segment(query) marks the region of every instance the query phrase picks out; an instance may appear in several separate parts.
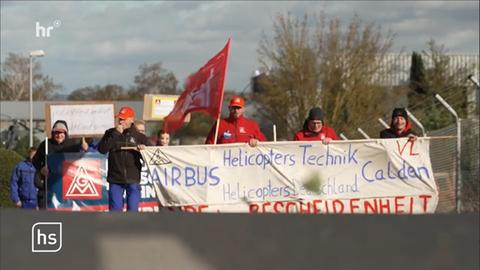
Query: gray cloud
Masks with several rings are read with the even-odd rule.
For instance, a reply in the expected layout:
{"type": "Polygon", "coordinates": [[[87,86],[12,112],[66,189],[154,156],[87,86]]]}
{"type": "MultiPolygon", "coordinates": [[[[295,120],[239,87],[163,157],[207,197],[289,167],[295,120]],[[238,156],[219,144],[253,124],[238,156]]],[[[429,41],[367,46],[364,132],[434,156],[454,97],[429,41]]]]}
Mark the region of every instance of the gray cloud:
{"type": "Polygon", "coordinates": [[[121,1],[91,2],[7,2],[1,1],[1,60],[10,52],[26,54],[31,50],[43,48],[48,55],[40,60],[46,73],[65,86],[67,93],[80,87],[98,84],[114,83],[126,86],[131,85],[139,64],[161,61],[164,67],[174,72],[181,82],[221,49],[228,37],[233,38],[226,88],[242,90],[249,81],[249,77],[258,64],[256,51],[262,33],[271,34],[272,21],[276,14],[288,12],[300,16],[307,12],[311,14],[323,12],[330,17],[337,17],[347,23],[356,12],[364,21],[378,23],[385,30],[390,29],[397,34],[393,51],[398,51],[403,48],[407,51],[426,49],[425,43],[432,38],[443,45],[453,53],[478,53],[479,47],[479,2],[396,2],[392,1],[384,2],[268,2],[127,2],[121,1]],[[57,19],[61,20],[61,26],[53,29],[51,38],[35,38],[35,22],[39,21],[42,26],[49,26],[57,19]]]}

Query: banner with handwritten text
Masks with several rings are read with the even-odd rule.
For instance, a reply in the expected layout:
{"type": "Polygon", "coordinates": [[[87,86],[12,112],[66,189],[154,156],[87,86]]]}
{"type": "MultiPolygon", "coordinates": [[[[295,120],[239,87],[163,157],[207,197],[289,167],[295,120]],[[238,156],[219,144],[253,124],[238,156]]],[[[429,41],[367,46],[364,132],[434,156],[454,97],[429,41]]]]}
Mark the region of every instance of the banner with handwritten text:
{"type": "Polygon", "coordinates": [[[296,142],[262,143],[255,147],[250,147],[245,144],[208,145],[164,147],[149,147],[141,152],[146,163],[159,199],[163,206],[177,206],[180,210],[192,212],[309,213],[355,213],[406,214],[434,213],[438,202],[438,193],[429,156],[429,138],[420,138],[413,142],[406,139],[387,139],[331,142],[328,146],[318,142],[296,142]]]}
{"type": "Polygon", "coordinates": [[[45,108],[46,121],[45,125],[46,129],[46,135],[50,134],[53,123],[58,120],[63,120],[68,123],[69,131],[69,136],[77,137],[86,136],[102,136],[106,130],[115,126],[115,107],[113,102],[64,102],[59,104],[51,103],[46,103],[45,108]]]}

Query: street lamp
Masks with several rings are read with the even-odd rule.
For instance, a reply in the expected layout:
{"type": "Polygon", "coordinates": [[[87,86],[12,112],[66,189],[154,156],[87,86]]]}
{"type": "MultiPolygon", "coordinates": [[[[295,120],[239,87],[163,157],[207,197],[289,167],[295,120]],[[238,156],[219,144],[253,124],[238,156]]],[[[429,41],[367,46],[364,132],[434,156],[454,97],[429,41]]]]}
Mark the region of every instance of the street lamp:
{"type": "Polygon", "coordinates": [[[30,77],[29,102],[29,146],[33,148],[33,112],[32,83],[32,62],[34,57],[41,57],[45,55],[44,51],[42,50],[34,50],[36,51],[31,51],[29,56],[30,64],[30,77]]]}

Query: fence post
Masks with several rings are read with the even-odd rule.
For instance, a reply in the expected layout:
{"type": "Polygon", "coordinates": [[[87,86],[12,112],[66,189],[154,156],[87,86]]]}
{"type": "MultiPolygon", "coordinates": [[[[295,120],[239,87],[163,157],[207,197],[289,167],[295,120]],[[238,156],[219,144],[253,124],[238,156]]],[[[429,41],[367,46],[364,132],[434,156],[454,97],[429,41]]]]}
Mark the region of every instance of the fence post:
{"type": "Polygon", "coordinates": [[[348,140],[348,138],[342,133],[339,134],[339,135],[342,139],[343,140],[348,140]]]}
{"type": "Polygon", "coordinates": [[[378,118],[378,120],[382,126],[383,126],[387,129],[391,128],[390,127],[382,118],[378,118]]]}
{"type": "Polygon", "coordinates": [[[440,101],[441,104],[454,116],[456,120],[457,132],[457,139],[456,172],[456,203],[457,213],[461,213],[461,207],[462,209],[461,200],[461,193],[463,182],[462,184],[461,167],[461,120],[458,116],[457,112],[438,94],[435,94],[435,98],[440,101]]]}
{"type": "Polygon", "coordinates": [[[370,139],[370,138],[367,133],[362,130],[361,128],[357,128],[357,131],[362,134],[362,136],[366,139],[370,139]]]}
{"type": "Polygon", "coordinates": [[[425,137],[426,137],[426,134],[425,129],[421,122],[407,109],[406,110],[406,111],[408,115],[416,125],[420,128],[422,132],[422,136],[425,137]]]}

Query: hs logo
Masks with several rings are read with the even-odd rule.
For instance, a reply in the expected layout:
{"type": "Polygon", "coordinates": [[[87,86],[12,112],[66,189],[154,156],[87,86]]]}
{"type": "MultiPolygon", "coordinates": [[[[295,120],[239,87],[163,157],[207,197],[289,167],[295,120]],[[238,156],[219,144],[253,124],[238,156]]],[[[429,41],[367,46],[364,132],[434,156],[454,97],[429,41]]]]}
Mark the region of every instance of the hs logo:
{"type": "Polygon", "coordinates": [[[36,222],[32,227],[32,252],[49,252],[54,253],[60,251],[62,247],[62,222],[36,222]]]}

